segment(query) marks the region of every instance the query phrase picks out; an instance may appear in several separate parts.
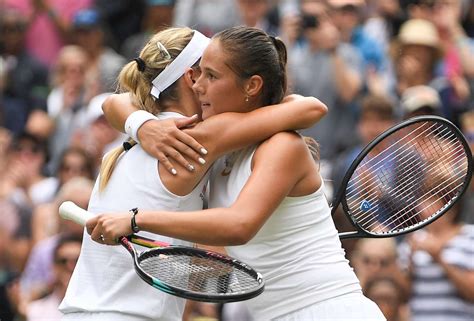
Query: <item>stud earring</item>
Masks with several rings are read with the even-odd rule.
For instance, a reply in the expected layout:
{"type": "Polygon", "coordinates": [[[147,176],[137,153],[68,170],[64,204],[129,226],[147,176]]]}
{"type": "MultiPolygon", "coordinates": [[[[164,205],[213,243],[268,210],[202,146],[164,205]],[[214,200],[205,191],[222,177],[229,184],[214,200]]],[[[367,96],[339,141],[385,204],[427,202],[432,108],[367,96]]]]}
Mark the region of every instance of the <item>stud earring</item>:
{"type": "Polygon", "coordinates": [[[247,96],[246,95],[245,102],[249,102],[249,96],[247,96]]]}

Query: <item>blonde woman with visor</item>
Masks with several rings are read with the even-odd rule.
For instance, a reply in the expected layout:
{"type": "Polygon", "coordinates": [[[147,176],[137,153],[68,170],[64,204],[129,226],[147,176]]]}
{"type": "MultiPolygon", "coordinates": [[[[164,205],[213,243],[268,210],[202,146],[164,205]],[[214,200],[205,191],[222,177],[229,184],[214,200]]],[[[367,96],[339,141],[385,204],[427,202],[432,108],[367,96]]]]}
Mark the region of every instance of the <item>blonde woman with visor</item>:
{"type": "MultiPolygon", "coordinates": [[[[186,132],[208,149],[205,158],[189,159],[190,169],[170,172],[132,140],[125,143],[105,156],[88,208],[93,213],[126,211],[138,205],[143,209],[161,209],[175,212],[200,210],[203,205],[201,195],[207,182],[208,172],[214,160],[226,153],[260,141],[279,131],[310,126],[324,116],[326,108],[318,99],[291,96],[283,103],[247,113],[226,113],[201,122],[186,132]]],[[[184,300],[158,291],[139,279],[124,248],[104,246],[111,241],[102,235],[92,235],[92,239],[100,243],[93,242],[86,233],[80,256],[60,309],[65,314],[62,320],[112,320],[116,321],[171,320],[181,320],[184,306],[184,300]]],[[[145,45],[138,58],[126,65],[119,76],[119,84],[121,89],[140,111],[147,111],[162,120],[202,114],[199,103],[192,87],[200,73],[197,64],[209,41],[207,37],[188,28],[171,28],[158,33],[145,45]]],[[[181,241],[147,232],[134,231],[142,235],[169,243],[193,246],[192,242],[181,241]]],[[[134,121],[142,122],[155,116],[138,113],[134,121]]],[[[133,129],[132,137],[137,133],[133,129]]]]}

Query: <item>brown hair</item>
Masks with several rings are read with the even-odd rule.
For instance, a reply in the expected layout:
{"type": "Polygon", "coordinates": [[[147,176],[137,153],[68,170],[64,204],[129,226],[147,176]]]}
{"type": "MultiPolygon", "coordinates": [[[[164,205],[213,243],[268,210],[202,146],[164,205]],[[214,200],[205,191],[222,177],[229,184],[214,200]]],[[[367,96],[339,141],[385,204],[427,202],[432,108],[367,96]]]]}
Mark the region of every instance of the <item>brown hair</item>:
{"type": "Polygon", "coordinates": [[[232,71],[242,80],[247,79],[254,75],[258,75],[262,77],[264,83],[261,98],[261,102],[262,106],[279,103],[283,98],[287,90],[287,78],[286,74],[287,52],[285,44],[278,38],[270,36],[260,29],[241,26],[226,29],[215,35],[213,39],[217,39],[221,42],[224,52],[228,54],[230,58],[227,64],[232,71]]]}

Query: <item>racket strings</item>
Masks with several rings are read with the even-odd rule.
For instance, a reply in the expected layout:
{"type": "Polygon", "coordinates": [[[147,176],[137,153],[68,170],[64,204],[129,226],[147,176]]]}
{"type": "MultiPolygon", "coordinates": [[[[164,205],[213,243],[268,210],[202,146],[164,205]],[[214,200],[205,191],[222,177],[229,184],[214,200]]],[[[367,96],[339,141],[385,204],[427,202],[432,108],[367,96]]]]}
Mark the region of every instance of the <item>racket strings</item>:
{"type": "Polygon", "coordinates": [[[386,137],[385,142],[387,147],[371,153],[359,164],[360,170],[355,173],[349,182],[345,201],[352,215],[359,226],[372,233],[385,233],[406,228],[424,222],[447,206],[461,192],[467,170],[468,162],[464,146],[456,140],[456,136],[449,127],[441,126],[436,122],[429,124],[425,122],[416,127],[412,125],[407,127],[406,131],[395,133],[403,135],[394,135],[386,137]]]}
{"type": "Polygon", "coordinates": [[[246,292],[261,286],[254,275],[240,268],[215,258],[203,255],[201,256],[196,252],[174,251],[163,253],[160,251],[145,252],[139,260],[139,265],[143,271],[152,277],[170,286],[192,292],[207,294],[220,294],[246,292]]]}
{"type": "MultiPolygon", "coordinates": [[[[396,192],[390,197],[399,197],[399,202],[406,201],[405,206],[397,211],[397,209],[393,207],[390,208],[391,212],[396,211],[391,217],[385,221],[380,223],[377,227],[381,227],[388,223],[388,220],[392,218],[401,216],[401,213],[405,212],[409,209],[413,208],[415,200],[423,199],[423,201],[418,201],[418,206],[424,203],[431,194],[443,190],[440,184],[434,186],[430,189],[423,187],[426,191],[423,195],[419,195],[420,189],[414,184],[418,182],[418,179],[424,179],[418,176],[412,176],[413,182],[407,189],[407,185],[400,184],[402,192],[396,192]],[[412,196],[407,197],[410,199],[406,199],[408,194],[412,196]]],[[[409,226],[423,221],[430,218],[414,220],[417,216],[413,215],[405,219],[406,226],[409,226]]],[[[370,221],[363,222],[367,224],[374,222],[370,225],[367,227],[375,231],[376,230],[374,227],[378,222],[373,216],[370,221]]],[[[447,186],[442,187],[445,189],[447,188],[456,189],[462,185],[462,181],[460,185],[452,186],[452,183],[447,186]]],[[[429,178],[433,179],[437,179],[442,178],[442,175],[434,173],[435,174],[429,178]]],[[[425,175],[433,174],[429,168],[425,175]]],[[[449,192],[445,193],[444,197],[448,196],[449,192]]],[[[423,208],[421,211],[425,210],[427,208],[423,208]]]]}
{"type": "MultiPolygon", "coordinates": [[[[395,158],[396,154],[392,153],[385,157],[383,157],[385,164],[389,163],[395,159],[397,162],[397,166],[400,171],[404,169],[404,166],[412,167],[412,162],[418,159],[422,154],[417,153],[411,148],[407,148],[413,141],[412,139],[402,146],[405,148],[404,155],[400,157],[398,154],[395,158]],[[389,159],[388,156],[394,156],[389,159]]],[[[384,167],[378,166],[369,166],[363,165],[364,172],[356,171],[358,179],[352,179],[351,182],[352,185],[359,184],[360,178],[365,179],[363,178],[370,177],[369,173],[379,172],[384,169],[384,167]]],[[[371,184],[370,184],[365,188],[368,192],[372,192],[374,188],[380,188],[379,181],[373,180],[371,184]]],[[[352,192],[347,193],[348,198],[353,194],[357,192],[358,193],[357,189],[352,189],[352,192]]],[[[389,168],[390,169],[385,169],[393,176],[393,169],[389,168]]],[[[370,159],[366,159],[366,165],[372,160],[370,159]]],[[[396,146],[397,142],[395,141],[391,143],[396,146]]],[[[375,160],[380,157],[374,157],[375,160]]],[[[376,163],[380,165],[380,161],[376,163]]],[[[399,151],[400,147],[396,150],[399,151]]]]}
{"type": "MultiPolygon", "coordinates": [[[[394,170],[391,168],[384,168],[382,167],[378,168],[372,167],[372,172],[377,173],[382,172],[382,179],[378,180],[373,179],[370,184],[364,184],[364,190],[367,195],[368,200],[373,202],[368,195],[374,195],[375,190],[378,188],[379,192],[383,192],[382,188],[386,186],[390,187],[389,183],[393,180],[394,170]]],[[[395,160],[397,163],[397,167],[399,172],[405,171],[412,167],[412,162],[417,161],[415,160],[419,159],[420,154],[416,152],[412,149],[407,149],[406,153],[407,154],[401,157],[397,156],[395,160]],[[406,155],[410,155],[412,156],[407,158],[406,155]]],[[[417,170],[418,177],[415,177],[413,173],[410,177],[410,180],[403,180],[403,176],[399,179],[398,184],[399,189],[409,192],[410,191],[405,188],[408,183],[412,184],[425,173],[419,169],[417,170]]],[[[360,187],[360,180],[365,180],[367,176],[360,178],[361,175],[356,171],[357,176],[350,181],[354,182],[353,187],[356,183],[360,187]]],[[[348,198],[356,192],[359,194],[361,192],[354,188],[352,193],[348,193],[348,198]]],[[[352,207],[355,204],[348,202],[348,205],[352,207]]],[[[427,173],[430,174],[428,169],[427,173]]],[[[353,199],[357,200],[356,198],[353,199]]]]}
{"type": "MultiPolygon", "coordinates": [[[[393,214],[393,217],[397,217],[400,213],[413,206],[413,203],[407,202],[416,195],[418,187],[416,183],[419,179],[423,179],[423,176],[429,175],[433,174],[432,179],[440,180],[443,176],[440,172],[436,170],[438,167],[427,167],[427,171],[411,177],[410,176],[411,182],[402,182],[398,188],[398,189],[394,191],[392,196],[398,197],[400,202],[407,201],[406,205],[393,214]]],[[[426,193],[422,195],[418,195],[417,197],[422,199],[428,197],[431,193],[439,191],[442,192],[443,189],[450,188],[451,192],[456,191],[462,186],[462,177],[461,180],[461,184],[456,186],[451,186],[453,182],[447,185],[445,185],[441,182],[437,185],[429,189],[425,187],[426,193]]],[[[375,220],[375,217],[367,217],[366,220],[362,219],[360,223],[368,224],[375,220]]],[[[464,164],[462,156],[456,161],[464,164]]],[[[388,187],[387,193],[390,193],[390,187],[388,187]]],[[[392,207],[391,210],[395,210],[397,208],[392,207]]],[[[450,195],[450,193],[446,193],[446,196],[450,195]]],[[[418,204],[421,204],[425,201],[422,201],[418,204]]],[[[368,227],[372,229],[373,225],[368,227]]],[[[371,201],[375,201],[372,197],[371,201]]]]}
{"type": "MultiPolygon", "coordinates": [[[[358,174],[362,176],[372,172],[375,168],[380,168],[381,165],[385,163],[390,159],[398,152],[412,143],[422,135],[429,131],[435,125],[433,125],[414,136],[413,137],[413,133],[408,132],[405,136],[396,138],[401,141],[406,142],[406,144],[402,145],[397,148],[388,149],[380,148],[382,152],[377,152],[375,149],[375,154],[387,152],[383,157],[374,157],[375,163],[369,166],[358,174]],[[412,136],[411,140],[407,141],[405,140],[410,136],[412,136]]],[[[348,184],[348,187],[350,190],[351,184],[358,183],[351,180],[348,184]]],[[[369,160],[364,159],[368,165],[370,162],[370,157],[369,160]]],[[[395,139],[389,143],[396,143],[395,139]]],[[[349,198],[351,195],[351,191],[347,195],[349,198]]]]}

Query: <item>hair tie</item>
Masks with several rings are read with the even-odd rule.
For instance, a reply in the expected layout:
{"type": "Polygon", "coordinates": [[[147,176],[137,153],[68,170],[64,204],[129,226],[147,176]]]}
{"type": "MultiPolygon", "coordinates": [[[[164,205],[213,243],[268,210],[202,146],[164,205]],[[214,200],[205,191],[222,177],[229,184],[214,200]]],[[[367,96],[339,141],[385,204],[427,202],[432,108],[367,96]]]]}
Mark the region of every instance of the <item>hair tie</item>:
{"type": "Polygon", "coordinates": [[[133,146],[130,142],[126,141],[124,142],[123,143],[123,147],[125,151],[127,151],[131,149],[134,145],[133,146]]]}
{"type": "Polygon", "coordinates": [[[133,60],[137,63],[137,69],[141,72],[145,71],[146,66],[145,62],[142,58],[138,57],[133,60]]]}

